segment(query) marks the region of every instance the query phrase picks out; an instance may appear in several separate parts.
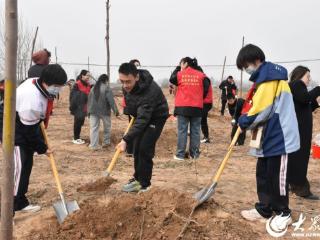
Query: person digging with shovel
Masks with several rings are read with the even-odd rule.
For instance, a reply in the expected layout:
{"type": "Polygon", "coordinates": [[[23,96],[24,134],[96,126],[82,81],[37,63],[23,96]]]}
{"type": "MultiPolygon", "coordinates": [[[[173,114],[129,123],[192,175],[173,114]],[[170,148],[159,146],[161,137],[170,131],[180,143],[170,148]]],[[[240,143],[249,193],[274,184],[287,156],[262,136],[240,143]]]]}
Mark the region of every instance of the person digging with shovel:
{"type": "MultiPolygon", "coordinates": [[[[15,136],[14,159],[14,211],[31,212],[36,212],[40,210],[40,206],[30,204],[26,196],[28,190],[29,180],[33,165],[33,157],[34,153],[50,155],[53,151],[48,148],[41,134],[40,124],[43,120],[47,128],[49,118],[53,104],[53,99],[57,96],[67,80],[67,76],[65,71],[60,65],[52,64],[44,68],[39,78],[30,78],[25,81],[17,88],[16,97],[16,117],[15,136]]],[[[3,103],[0,106],[0,138],[2,138],[3,122],[3,103]]]]}
{"type": "Polygon", "coordinates": [[[241,49],[237,58],[237,65],[238,69],[246,71],[250,76],[250,81],[254,83],[254,93],[252,99],[252,105],[249,111],[241,116],[238,121],[239,125],[242,130],[252,130],[252,138],[250,143],[252,155],[257,157],[256,174],[258,201],[253,209],[249,210],[245,210],[241,212],[242,217],[251,221],[265,221],[269,219],[268,225],[275,231],[283,231],[291,222],[291,212],[289,205],[287,174],[288,154],[294,152],[300,148],[298,125],[294,107],[293,98],[287,80],[287,70],[282,66],[265,61],[265,56],[262,50],[258,47],[249,43],[241,49]]]}
{"type": "Polygon", "coordinates": [[[133,63],[123,63],[119,69],[119,79],[122,85],[126,104],[126,109],[129,115],[133,116],[135,119],[134,123],[128,132],[117,146],[122,152],[126,151],[127,145],[133,143],[134,147],[134,174],[132,179],[130,179],[128,183],[123,186],[122,190],[125,192],[132,192],[147,191],[151,185],[151,181],[153,165],[153,159],[155,152],[156,143],[161,134],[162,130],[169,115],[169,110],[167,101],[161,89],[153,79],[152,75],[146,70],[138,69],[133,63]]]}

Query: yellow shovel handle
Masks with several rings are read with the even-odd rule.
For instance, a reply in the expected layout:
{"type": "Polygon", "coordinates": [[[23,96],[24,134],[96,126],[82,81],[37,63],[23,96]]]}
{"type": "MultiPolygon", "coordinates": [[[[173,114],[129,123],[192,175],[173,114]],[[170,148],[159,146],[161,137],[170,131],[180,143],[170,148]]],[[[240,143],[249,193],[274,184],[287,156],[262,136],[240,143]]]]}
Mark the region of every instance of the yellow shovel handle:
{"type": "Polygon", "coordinates": [[[133,118],[132,116],[128,126],[127,127],[125,131],[124,135],[126,135],[132,126],[135,120],[134,116],[133,118]]]}
{"type": "MultiPolygon", "coordinates": [[[[59,175],[56,166],[53,154],[52,153],[48,155],[51,165],[51,166],[53,173],[57,186],[59,194],[62,194],[63,192],[61,184],[59,177],[59,175]]],[[[50,149],[48,137],[46,132],[45,127],[43,122],[41,122],[41,130],[43,134],[45,142],[48,148],[50,149]]]]}
{"type": "Polygon", "coordinates": [[[229,147],[228,151],[226,155],[221,163],[217,172],[213,179],[213,182],[218,182],[228,160],[237,141],[239,136],[241,133],[241,129],[239,126],[238,128],[229,147]]]}
{"type": "MultiPolygon", "coordinates": [[[[109,165],[107,170],[107,174],[110,174],[114,167],[121,152],[120,149],[117,149],[109,165]]],[[[132,117],[126,130],[124,135],[128,133],[128,132],[132,126],[134,122],[135,118],[133,117],[132,117]]]]}

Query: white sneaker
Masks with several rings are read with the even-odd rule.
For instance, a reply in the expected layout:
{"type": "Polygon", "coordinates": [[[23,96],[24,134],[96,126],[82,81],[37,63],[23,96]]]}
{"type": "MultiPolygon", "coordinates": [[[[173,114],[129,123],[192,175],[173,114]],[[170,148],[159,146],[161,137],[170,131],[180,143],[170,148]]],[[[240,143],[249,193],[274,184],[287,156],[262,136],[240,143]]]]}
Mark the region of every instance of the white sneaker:
{"type": "Polygon", "coordinates": [[[86,143],[85,142],[85,141],[81,139],[74,139],[71,141],[75,144],[79,144],[78,145],[86,143]]]}
{"type": "Polygon", "coordinates": [[[210,140],[206,138],[203,139],[199,142],[204,143],[210,143],[210,140]]]}
{"type": "Polygon", "coordinates": [[[184,161],[184,158],[176,157],[178,156],[174,155],[174,160],[180,161],[184,161]]]}
{"type": "Polygon", "coordinates": [[[38,205],[33,205],[29,204],[29,205],[22,209],[21,210],[22,212],[26,212],[33,213],[37,212],[41,210],[41,207],[38,205]]]}
{"type": "Polygon", "coordinates": [[[254,208],[255,209],[245,210],[241,211],[241,216],[245,219],[251,221],[259,221],[263,223],[267,221],[267,219],[260,215],[260,213],[254,208]]]}
{"type": "Polygon", "coordinates": [[[285,230],[292,222],[292,220],[291,215],[285,216],[281,216],[283,215],[281,212],[281,215],[277,215],[271,219],[269,224],[271,229],[276,232],[281,232],[285,230]]]}

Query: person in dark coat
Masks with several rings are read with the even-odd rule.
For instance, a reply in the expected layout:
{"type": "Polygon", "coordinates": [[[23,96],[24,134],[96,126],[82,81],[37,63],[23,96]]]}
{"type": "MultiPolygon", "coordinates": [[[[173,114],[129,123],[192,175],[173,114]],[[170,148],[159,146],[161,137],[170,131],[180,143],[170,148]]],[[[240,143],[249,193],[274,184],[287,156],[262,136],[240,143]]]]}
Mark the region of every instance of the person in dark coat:
{"type": "Polygon", "coordinates": [[[44,68],[49,65],[50,61],[51,53],[46,49],[44,49],[33,53],[32,58],[33,63],[34,61],[34,65],[32,65],[28,71],[28,78],[39,78],[44,68]]]}
{"type": "Polygon", "coordinates": [[[72,89],[70,93],[70,99],[69,97],[70,104],[69,109],[72,115],[74,115],[74,137],[72,142],[75,144],[83,144],[86,142],[80,138],[81,129],[85,121],[85,117],[87,116],[87,108],[88,96],[90,92],[91,88],[91,87],[89,83],[90,77],[90,72],[86,70],[82,70],[80,74],[77,78],[77,80],[72,89]]]}
{"type": "MultiPolygon", "coordinates": [[[[133,144],[130,144],[130,142],[127,146],[126,152],[127,152],[126,156],[129,157],[133,157],[133,146],[134,148],[133,144]]],[[[140,69],[141,65],[140,61],[137,59],[133,59],[128,62],[135,65],[137,69],[140,69]]],[[[125,115],[128,115],[129,122],[131,121],[131,117],[130,115],[126,113],[126,109],[124,105],[124,111],[123,111],[125,115]]]]}
{"type": "MultiPolygon", "coordinates": [[[[242,98],[236,98],[232,93],[228,93],[227,97],[228,105],[229,112],[232,118],[231,124],[232,126],[231,136],[231,140],[232,140],[238,128],[238,120],[241,115],[242,109],[245,102],[246,101],[242,98]]],[[[244,145],[245,140],[246,136],[246,131],[243,131],[240,135],[236,143],[236,145],[244,145]]]]}
{"type": "Polygon", "coordinates": [[[301,148],[296,152],[289,154],[288,171],[288,177],[291,190],[294,193],[298,196],[313,200],[319,200],[318,196],[312,194],[307,176],[308,166],[312,139],[313,117],[312,113],[319,105],[316,98],[320,96],[320,85],[309,91],[308,90],[308,86],[310,82],[310,70],[306,67],[302,66],[298,66],[291,72],[290,86],[293,96],[298,123],[299,128],[301,148]]]}
{"type": "Polygon", "coordinates": [[[221,89],[221,116],[224,116],[225,107],[227,102],[227,95],[228,93],[232,93],[232,94],[236,95],[237,87],[235,84],[235,83],[232,76],[228,76],[228,77],[226,80],[222,81],[220,85],[219,84],[219,89],[221,89]]]}
{"type": "Polygon", "coordinates": [[[153,79],[152,75],[147,70],[137,69],[135,65],[131,63],[123,63],[119,69],[119,78],[123,87],[127,113],[135,118],[134,124],[128,132],[117,146],[122,152],[126,151],[127,145],[133,142],[134,146],[134,176],[128,183],[123,186],[122,190],[126,192],[143,192],[148,190],[151,185],[151,181],[153,165],[153,159],[155,152],[156,143],[161,134],[162,130],[169,115],[169,110],[167,101],[161,89],[153,79]]]}

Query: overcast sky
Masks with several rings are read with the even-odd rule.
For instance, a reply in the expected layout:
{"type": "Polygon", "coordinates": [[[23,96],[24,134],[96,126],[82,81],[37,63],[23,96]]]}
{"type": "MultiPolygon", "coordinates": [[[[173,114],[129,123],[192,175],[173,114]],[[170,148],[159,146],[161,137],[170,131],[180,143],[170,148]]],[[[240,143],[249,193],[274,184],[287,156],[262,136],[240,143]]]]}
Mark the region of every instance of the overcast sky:
{"type": "MultiPolygon", "coordinates": [[[[303,59],[320,59],[320,0],[223,0],[218,1],[210,0],[110,0],[111,4],[111,44],[111,64],[119,64],[133,58],[137,58],[141,60],[142,65],[176,65],[183,56],[197,57],[199,65],[222,64],[225,55],[227,58],[227,64],[234,64],[238,52],[241,46],[242,36],[245,36],[245,43],[253,43],[261,47],[270,61],[279,61],[303,59]]],[[[39,35],[44,47],[52,51],[54,58],[54,46],[58,49],[58,61],[65,62],[86,63],[89,55],[91,63],[105,64],[106,60],[105,35],[105,0],[19,0],[19,13],[32,30],[39,25],[39,35]]],[[[320,61],[314,62],[300,63],[310,67],[314,80],[320,82],[320,61]]],[[[172,68],[157,69],[149,68],[152,74],[157,78],[169,77],[172,68]]],[[[221,68],[213,67],[205,68],[207,75],[218,79],[221,78],[221,68]]],[[[76,71],[86,67],[76,66],[65,66],[71,78],[76,71]]],[[[228,67],[224,75],[232,74],[239,79],[240,73],[233,67],[228,67]]],[[[95,74],[99,74],[106,70],[102,67],[96,67],[91,69],[95,74]]],[[[117,68],[112,68],[112,78],[117,79],[117,68]]],[[[284,65],[290,71],[297,63],[284,65]]],[[[0,0],[2,12],[4,7],[4,0],[0,0]]]]}

